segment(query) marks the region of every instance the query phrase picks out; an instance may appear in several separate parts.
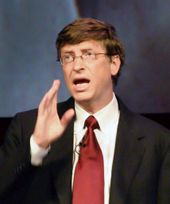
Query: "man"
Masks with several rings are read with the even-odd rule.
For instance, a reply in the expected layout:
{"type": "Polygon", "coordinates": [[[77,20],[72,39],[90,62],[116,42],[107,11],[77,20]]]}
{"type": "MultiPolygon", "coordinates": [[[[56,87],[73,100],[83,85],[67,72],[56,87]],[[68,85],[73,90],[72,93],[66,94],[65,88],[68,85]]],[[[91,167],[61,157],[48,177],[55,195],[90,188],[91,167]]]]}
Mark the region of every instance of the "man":
{"type": "Polygon", "coordinates": [[[0,172],[1,178],[0,187],[1,203],[48,203],[67,204],[71,203],[76,204],[97,204],[101,203],[106,204],[169,204],[170,200],[170,146],[169,131],[151,121],[129,111],[115,95],[113,91],[117,82],[121,67],[124,63],[124,50],[122,45],[117,37],[115,29],[110,25],[104,22],[89,18],[75,20],[75,21],[64,28],[59,34],[56,43],[58,54],[58,59],[60,60],[66,84],[70,92],[72,97],[65,102],[57,104],[57,97],[60,84],[60,80],[55,80],[51,88],[45,95],[40,103],[38,110],[33,110],[23,113],[17,114],[9,128],[3,145],[0,151],[0,172]],[[88,146],[87,135],[94,135],[90,138],[95,138],[95,145],[98,149],[97,157],[100,153],[100,164],[92,159],[90,165],[83,174],[81,171],[88,161],[80,164],[80,160],[84,157],[82,152],[88,149],[87,154],[91,151],[88,146]],[[85,121],[89,116],[94,118],[97,125],[95,130],[90,130],[85,121]],[[93,176],[98,179],[90,178],[89,174],[85,179],[80,176],[94,171],[93,176]],[[100,171],[100,177],[96,177],[100,171]],[[91,134],[86,133],[91,131],[91,134]],[[101,197],[96,199],[97,196],[101,197]]]}

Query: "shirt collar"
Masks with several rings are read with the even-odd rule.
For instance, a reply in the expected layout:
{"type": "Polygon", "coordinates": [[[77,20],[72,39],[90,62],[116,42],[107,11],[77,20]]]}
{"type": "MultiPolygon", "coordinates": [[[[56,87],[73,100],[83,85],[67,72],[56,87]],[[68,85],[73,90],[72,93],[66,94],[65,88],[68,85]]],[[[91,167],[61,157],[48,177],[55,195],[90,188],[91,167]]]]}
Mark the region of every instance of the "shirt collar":
{"type": "MultiPolygon", "coordinates": [[[[97,120],[99,124],[101,132],[102,131],[104,131],[107,127],[108,121],[114,121],[118,116],[119,115],[118,104],[115,94],[113,92],[113,97],[111,101],[104,107],[100,110],[94,114],[93,115],[97,120]]],[[[79,105],[75,102],[76,121],[76,131],[81,131],[84,127],[84,123],[86,119],[90,114],[86,111],[79,105]]]]}

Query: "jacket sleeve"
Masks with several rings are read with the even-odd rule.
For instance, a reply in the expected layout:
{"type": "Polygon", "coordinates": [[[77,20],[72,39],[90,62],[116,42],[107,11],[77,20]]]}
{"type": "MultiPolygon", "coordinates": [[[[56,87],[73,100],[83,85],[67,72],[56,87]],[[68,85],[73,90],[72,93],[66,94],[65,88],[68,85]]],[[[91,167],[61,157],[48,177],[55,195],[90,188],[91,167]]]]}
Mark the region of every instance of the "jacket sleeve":
{"type": "Polygon", "coordinates": [[[164,141],[164,144],[162,145],[163,153],[163,157],[162,164],[160,170],[159,182],[158,189],[158,204],[169,204],[170,202],[170,135],[168,135],[164,141]]]}
{"type": "Polygon", "coordinates": [[[17,114],[13,119],[8,129],[3,143],[0,147],[0,199],[4,198],[2,197],[7,197],[7,195],[11,195],[12,191],[17,188],[15,187],[21,186],[21,188],[28,183],[30,175],[32,175],[29,173],[33,171],[33,167],[31,166],[30,159],[30,155],[29,138],[23,131],[22,122],[20,114],[17,114]]]}

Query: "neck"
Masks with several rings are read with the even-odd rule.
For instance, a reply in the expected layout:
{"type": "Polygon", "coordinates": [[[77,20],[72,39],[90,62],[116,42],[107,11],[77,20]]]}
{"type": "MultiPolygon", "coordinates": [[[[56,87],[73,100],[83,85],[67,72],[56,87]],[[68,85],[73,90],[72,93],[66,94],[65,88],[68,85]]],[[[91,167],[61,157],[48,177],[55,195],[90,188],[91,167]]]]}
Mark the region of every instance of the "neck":
{"type": "Polygon", "coordinates": [[[110,103],[113,98],[113,95],[112,95],[103,102],[104,101],[100,102],[99,100],[97,101],[85,101],[81,102],[77,101],[75,102],[80,106],[86,111],[90,114],[94,114],[103,108],[110,103]]]}

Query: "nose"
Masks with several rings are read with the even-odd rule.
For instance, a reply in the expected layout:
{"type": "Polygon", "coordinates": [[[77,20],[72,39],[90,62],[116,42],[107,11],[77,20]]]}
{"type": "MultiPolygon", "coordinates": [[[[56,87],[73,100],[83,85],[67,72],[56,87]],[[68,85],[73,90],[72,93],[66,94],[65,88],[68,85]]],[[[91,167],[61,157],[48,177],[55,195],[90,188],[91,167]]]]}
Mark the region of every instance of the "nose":
{"type": "Polygon", "coordinates": [[[73,69],[76,71],[80,71],[78,70],[84,69],[84,65],[83,61],[82,56],[76,56],[73,63],[73,69]]]}

